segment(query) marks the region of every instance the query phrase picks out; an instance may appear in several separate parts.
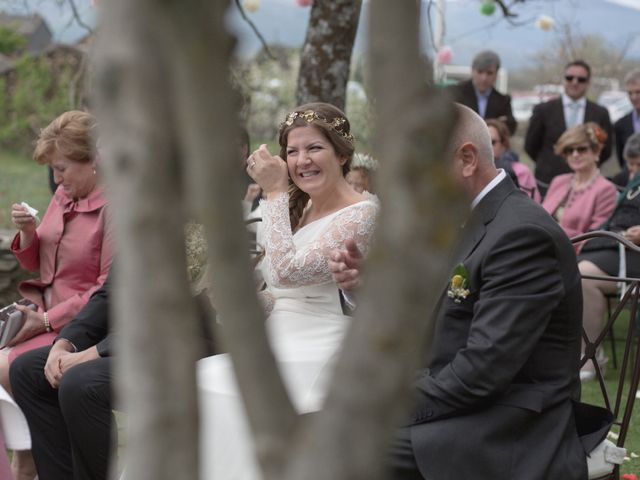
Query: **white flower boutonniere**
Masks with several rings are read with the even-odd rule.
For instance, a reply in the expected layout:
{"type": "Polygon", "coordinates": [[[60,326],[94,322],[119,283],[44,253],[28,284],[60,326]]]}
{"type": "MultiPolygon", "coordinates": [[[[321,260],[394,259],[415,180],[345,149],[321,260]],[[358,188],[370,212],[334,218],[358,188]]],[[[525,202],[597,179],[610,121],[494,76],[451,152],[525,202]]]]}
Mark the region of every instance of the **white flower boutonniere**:
{"type": "Polygon", "coordinates": [[[448,297],[452,298],[455,303],[459,303],[467,297],[470,293],[468,288],[469,284],[469,274],[465,266],[461,263],[454,268],[447,293],[448,297]]]}

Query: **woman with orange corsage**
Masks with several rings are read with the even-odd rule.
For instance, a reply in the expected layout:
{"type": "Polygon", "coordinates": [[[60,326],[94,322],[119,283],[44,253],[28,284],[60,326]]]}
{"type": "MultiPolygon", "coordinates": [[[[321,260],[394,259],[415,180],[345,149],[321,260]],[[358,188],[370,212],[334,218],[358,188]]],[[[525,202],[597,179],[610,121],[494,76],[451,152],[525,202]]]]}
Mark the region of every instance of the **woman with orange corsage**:
{"type": "Polygon", "coordinates": [[[598,167],[600,153],[608,135],[595,123],[589,122],[566,130],[554,145],[555,153],[564,157],[573,173],[556,176],[550,185],[542,205],[558,222],[568,236],[572,237],[596,229],[605,222],[615,208],[617,196],[617,190],[614,184],[602,176],[598,167]]]}

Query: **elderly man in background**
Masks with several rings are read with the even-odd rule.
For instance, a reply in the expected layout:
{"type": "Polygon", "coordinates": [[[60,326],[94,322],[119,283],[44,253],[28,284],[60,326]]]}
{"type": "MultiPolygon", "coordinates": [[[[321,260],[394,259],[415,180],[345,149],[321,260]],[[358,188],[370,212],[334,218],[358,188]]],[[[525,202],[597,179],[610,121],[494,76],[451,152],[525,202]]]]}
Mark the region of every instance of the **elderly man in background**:
{"type": "Polygon", "coordinates": [[[569,128],[588,122],[596,122],[607,134],[607,139],[600,155],[600,164],[610,157],[612,149],[612,128],[610,119],[607,109],[588,100],[586,96],[590,83],[591,75],[591,67],[582,60],[575,60],[565,65],[564,76],[564,92],[561,97],[537,105],[534,109],[526,135],[524,148],[527,153],[536,164],[535,173],[536,178],[539,182],[540,191],[544,195],[549,184],[554,177],[571,171],[565,160],[554,153],[554,145],[563,132],[569,128]]]}
{"type": "Polygon", "coordinates": [[[634,69],[626,75],[624,81],[626,90],[633,108],[631,112],[619,119],[614,125],[616,152],[622,171],[613,178],[614,183],[623,186],[629,181],[629,174],[623,153],[626,142],[634,133],[640,132],[640,69],[634,69]]]}
{"type": "Polygon", "coordinates": [[[470,108],[485,119],[498,119],[506,123],[511,135],[516,131],[517,123],[512,112],[511,97],[498,92],[495,88],[497,74],[501,64],[499,56],[494,51],[486,50],[477,54],[472,61],[472,78],[450,88],[456,101],[470,108]]]}

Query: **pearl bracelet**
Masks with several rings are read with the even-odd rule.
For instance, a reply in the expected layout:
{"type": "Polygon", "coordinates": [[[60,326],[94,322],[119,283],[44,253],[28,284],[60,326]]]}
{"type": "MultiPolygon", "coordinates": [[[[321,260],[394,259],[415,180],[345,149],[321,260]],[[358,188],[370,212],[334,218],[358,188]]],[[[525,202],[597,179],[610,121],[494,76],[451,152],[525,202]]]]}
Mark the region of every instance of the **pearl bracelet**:
{"type": "Polygon", "coordinates": [[[52,328],[48,318],[48,312],[45,311],[43,314],[44,327],[45,327],[46,332],[52,332],[53,329],[52,328]]]}

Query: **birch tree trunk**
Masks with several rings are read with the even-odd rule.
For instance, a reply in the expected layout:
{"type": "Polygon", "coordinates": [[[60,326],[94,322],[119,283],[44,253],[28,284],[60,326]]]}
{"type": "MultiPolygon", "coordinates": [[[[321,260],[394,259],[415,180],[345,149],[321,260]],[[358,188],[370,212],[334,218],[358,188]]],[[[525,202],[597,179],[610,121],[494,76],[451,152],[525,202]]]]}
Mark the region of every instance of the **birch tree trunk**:
{"type": "Polygon", "coordinates": [[[103,4],[103,20],[99,40],[96,85],[102,144],[106,146],[103,162],[107,174],[116,240],[115,278],[111,316],[119,333],[114,375],[118,407],[128,413],[125,463],[128,478],[139,480],[196,479],[198,474],[198,422],[194,362],[201,354],[194,308],[186,280],[183,232],[185,217],[182,180],[183,175],[176,134],[175,113],[171,104],[171,70],[161,46],[164,34],[156,0],[112,0],[103,4]]]}
{"type": "Polygon", "coordinates": [[[249,417],[265,478],[277,478],[289,445],[289,432],[298,420],[276,367],[267,339],[248,259],[249,248],[241,216],[240,164],[236,154],[237,113],[228,81],[231,38],[225,33],[224,18],[228,0],[202,1],[115,0],[105,5],[98,73],[99,100],[105,144],[110,146],[105,162],[111,166],[110,183],[118,237],[118,272],[114,311],[124,341],[116,372],[118,391],[129,418],[126,467],[128,479],[196,479],[198,474],[197,415],[194,363],[199,353],[193,311],[187,287],[182,234],[187,210],[204,220],[210,247],[212,284],[220,301],[216,306],[224,321],[225,339],[238,375],[239,386],[251,413],[249,417]],[[150,331],[153,336],[153,348],[148,348],[150,331]]]}
{"type": "Polygon", "coordinates": [[[168,53],[173,63],[176,110],[178,117],[178,132],[184,152],[188,159],[188,182],[193,208],[204,224],[209,245],[211,284],[217,301],[216,306],[223,322],[223,339],[231,356],[239,387],[247,409],[259,460],[265,479],[280,479],[280,471],[291,445],[291,433],[298,419],[280,376],[267,338],[263,313],[255,295],[256,289],[249,262],[249,244],[242,219],[241,198],[244,193],[241,186],[242,160],[238,158],[237,139],[238,107],[229,83],[229,69],[232,47],[231,37],[226,33],[224,16],[230,2],[226,0],[176,0],[162,3],[166,32],[172,38],[168,53]]]}
{"type": "Polygon", "coordinates": [[[305,41],[302,52],[296,96],[297,105],[309,102],[319,101],[331,103],[344,111],[346,99],[346,88],[349,77],[352,52],[358,25],[362,0],[315,0],[311,8],[311,13],[305,41]]]}

